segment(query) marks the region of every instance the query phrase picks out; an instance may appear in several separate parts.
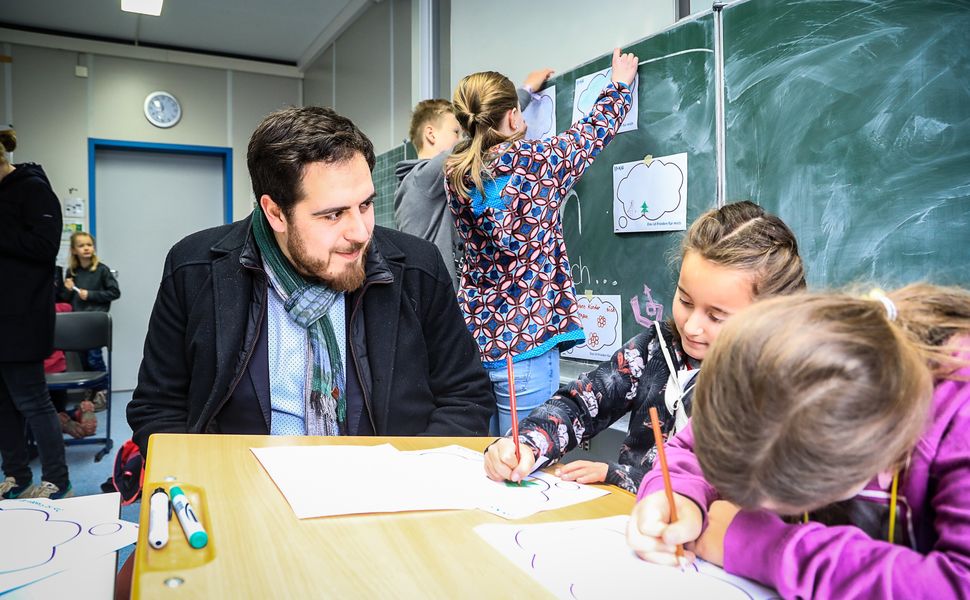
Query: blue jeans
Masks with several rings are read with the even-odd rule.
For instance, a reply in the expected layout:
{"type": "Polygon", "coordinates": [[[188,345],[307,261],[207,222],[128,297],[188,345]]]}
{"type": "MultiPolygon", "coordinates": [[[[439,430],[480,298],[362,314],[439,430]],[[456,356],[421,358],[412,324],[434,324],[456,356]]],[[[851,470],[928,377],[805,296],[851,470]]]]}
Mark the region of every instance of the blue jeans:
{"type": "MultiPolygon", "coordinates": [[[[530,414],[533,409],[549,400],[560,387],[559,379],[560,367],[558,349],[553,349],[537,357],[513,363],[514,370],[517,412],[517,417],[520,422],[530,414]]],[[[507,368],[503,368],[487,369],[493,388],[497,403],[497,414],[493,416],[490,425],[490,435],[504,435],[511,430],[511,412],[507,368]]]]}

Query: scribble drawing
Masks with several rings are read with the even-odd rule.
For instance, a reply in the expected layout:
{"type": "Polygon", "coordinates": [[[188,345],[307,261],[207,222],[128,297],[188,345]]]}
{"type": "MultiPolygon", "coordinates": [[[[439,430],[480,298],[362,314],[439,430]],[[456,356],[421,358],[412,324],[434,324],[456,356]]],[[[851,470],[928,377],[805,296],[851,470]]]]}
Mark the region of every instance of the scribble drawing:
{"type": "Polygon", "coordinates": [[[642,304],[644,308],[641,313],[641,301],[639,296],[634,296],[630,301],[635,320],[637,323],[645,328],[651,327],[653,322],[658,322],[662,321],[664,308],[662,304],[655,301],[652,297],[651,289],[644,283],[644,294],[647,298],[642,304]]]}
{"type": "Polygon", "coordinates": [[[613,300],[596,296],[588,297],[578,297],[577,302],[583,327],[587,334],[587,340],[578,347],[584,346],[593,351],[597,351],[620,343],[620,310],[613,300]]]}
{"type": "Polygon", "coordinates": [[[624,216],[633,221],[644,219],[648,221],[656,221],[680,208],[686,186],[686,173],[674,162],[655,159],[648,165],[644,162],[635,163],[633,167],[627,170],[617,187],[616,196],[622,207],[624,216]]]}
{"type": "Polygon", "coordinates": [[[0,567],[0,575],[7,574],[38,567],[53,561],[60,547],[78,537],[83,529],[78,522],[52,519],[50,514],[45,510],[29,508],[0,509],[0,529],[5,540],[17,540],[17,552],[8,555],[9,562],[0,567]]]}

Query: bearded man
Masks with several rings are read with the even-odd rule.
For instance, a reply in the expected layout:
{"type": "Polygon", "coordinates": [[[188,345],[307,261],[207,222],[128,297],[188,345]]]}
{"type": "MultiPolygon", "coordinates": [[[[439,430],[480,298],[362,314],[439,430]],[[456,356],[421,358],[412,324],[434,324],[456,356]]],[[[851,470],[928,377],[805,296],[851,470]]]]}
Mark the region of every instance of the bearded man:
{"type": "Polygon", "coordinates": [[[154,433],[216,433],[296,435],[485,436],[495,404],[491,386],[457,304],[452,282],[436,246],[415,237],[374,225],[373,145],[351,121],[324,107],[281,109],[265,118],[250,140],[247,160],[257,206],[251,215],[239,222],[198,232],[178,242],[169,252],[149,325],[137,386],[127,410],[134,440],[147,457],[148,437],[154,433]]]}

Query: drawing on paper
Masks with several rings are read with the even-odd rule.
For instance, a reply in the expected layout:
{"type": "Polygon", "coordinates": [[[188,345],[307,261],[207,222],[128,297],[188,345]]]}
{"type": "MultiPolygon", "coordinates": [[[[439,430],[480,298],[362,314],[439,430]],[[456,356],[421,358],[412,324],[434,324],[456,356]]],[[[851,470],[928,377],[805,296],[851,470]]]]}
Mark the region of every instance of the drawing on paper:
{"type": "Polygon", "coordinates": [[[81,525],[77,522],[52,519],[46,510],[25,508],[21,509],[6,510],[0,509],[0,531],[4,531],[4,537],[11,540],[17,540],[17,551],[8,555],[0,568],[0,575],[27,569],[35,568],[50,562],[55,558],[61,546],[78,537],[82,531],[81,525]]]}
{"type": "MultiPolygon", "coordinates": [[[[611,80],[611,68],[608,68],[576,79],[573,100],[573,122],[577,121],[589,113],[601,91],[611,80]]],[[[630,109],[619,129],[618,133],[634,130],[638,128],[638,88],[639,76],[636,76],[631,87],[632,100],[630,109]]]]}
{"type": "Polygon", "coordinates": [[[678,231],[686,229],[687,190],[687,153],[681,153],[663,157],[648,157],[641,161],[615,164],[613,170],[614,200],[613,205],[614,233],[657,231],[678,231]]]}
{"type": "Polygon", "coordinates": [[[557,132],[556,127],[556,86],[549,86],[538,92],[533,93],[531,103],[523,110],[522,115],[527,125],[526,139],[543,139],[554,136],[557,132]]]}
{"type": "Polygon", "coordinates": [[[102,517],[117,512],[118,494],[113,493],[58,500],[36,499],[0,500],[0,531],[5,539],[17,540],[16,544],[0,545],[0,594],[87,562],[94,556],[100,556],[136,542],[138,528],[137,524],[102,517]]]}
{"type": "Polygon", "coordinates": [[[661,322],[663,317],[663,305],[653,299],[651,290],[645,283],[643,289],[646,299],[642,302],[639,296],[634,296],[630,301],[635,321],[645,328],[651,327],[653,322],[661,322]],[[644,307],[641,312],[641,305],[644,307]]]}
{"type": "Polygon", "coordinates": [[[733,600],[768,600],[778,597],[770,590],[750,581],[730,575],[714,565],[698,560],[685,573],[676,568],[651,564],[637,558],[627,545],[625,532],[628,516],[623,515],[600,519],[532,525],[483,525],[475,528],[476,532],[498,551],[558,597],[580,600],[591,598],[618,597],[628,595],[630,589],[648,589],[651,597],[715,598],[733,600]],[[586,552],[576,552],[576,548],[585,548],[586,552]],[[611,576],[605,578],[601,575],[608,572],[611,576]]]}
{"type": "Polygon", "coordinates": [[[581,296],[577,298],[578,314],[587,340],[563,353],[563,355],[575,358],[598,360],[607,360],[623,344],[622,323],[620,307],[622,301],[620,295],[603,295],[589,297],[581,296]]]}

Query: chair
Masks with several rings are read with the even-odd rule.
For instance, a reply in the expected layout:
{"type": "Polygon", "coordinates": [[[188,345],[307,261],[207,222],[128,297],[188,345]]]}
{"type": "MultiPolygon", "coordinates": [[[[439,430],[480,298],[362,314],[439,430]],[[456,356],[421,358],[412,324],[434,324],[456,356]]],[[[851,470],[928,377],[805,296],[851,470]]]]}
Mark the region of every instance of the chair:
{"type": "Polygon", "coordinates": [[[79,370],[45,374],[49,390],[69,390],[107,387],[105,416],[106,432],[104,437],[93,437],[65,441],[66,445],[104,444],[103,448],[96,454],[94,459],[97,463],[111,450],[113,443],[111,436],[111,396],[112,322],[109,314],[104,312],[65,312],[56,314],[54,337],[54,347],[64,351],[85,352],[92,349],[107,348],[107,356],[105,362],[108,371],[83,371],[79,370]]]}

